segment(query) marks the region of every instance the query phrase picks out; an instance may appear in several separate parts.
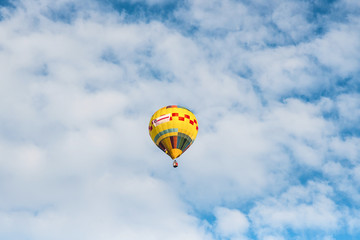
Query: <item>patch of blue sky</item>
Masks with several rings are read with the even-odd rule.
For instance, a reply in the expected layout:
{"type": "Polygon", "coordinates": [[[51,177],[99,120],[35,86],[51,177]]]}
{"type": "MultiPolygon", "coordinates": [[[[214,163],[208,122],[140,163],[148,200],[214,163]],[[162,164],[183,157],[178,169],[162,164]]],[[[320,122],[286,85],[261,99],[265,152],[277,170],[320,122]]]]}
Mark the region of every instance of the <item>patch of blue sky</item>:
{"type": "MultiPolygon", "coordinates": [[[[195,214],[194,215],[199,218],[203,220],[204,220],[211,225],[214,225],[216,223],[216,219],[215,215],[211,212],[204,212],[198,213],[200,212],[195,212],[195,214]]],[[[193,210],[196,210],[196,208],[193,208],[193,210]]]]}
{"type": "MultiPolygon", "coordinates": [[[[350,240],[354,239],[358,240],[360,236],[358,232],[352,233],[343,228],[338,230],[328,231],[317,229],[305,228],[307,229],[296,229],[289,227],[285,227],[282,229],[273,229],[270,231],[273,236],[281,236],[280,240],[281,239],[297,240],[302,239],[327,239],[346,240],[350,240]]],[[[247,235],[248,239],[263,239],[259,235],[259,230],[250,229],[247,235]]],[[[223,239],[222,237],[218,239],[223,239]]]]}
{"type": "Polygon", "coordinates": [[[344,230],[342,231],[340,231],[332,235],[333,239],[340,240],[356,240],[360,239],[360,233],[351,234],[348,232],[344,230]]]}
{"type": "Polygon", "coordinates": [[[334,108],[330,110],[325,110],[322,112],[322,116],[325,120],[332,121],[338,121],[339,119],[339,111],[338,113],[337,109],[334,108]]]}
{"type": "Polygon", "coordinates": [[[249,231],[245,236],[249,237],[247,238],[253,240],[258,239],[256,234],[258,233],[254,231],[249,231]]]}
{"type": "Polygon", "coordinates": [[[332,7],[334,4],[335,3],[339,1],[337,0],[314,0],[316,1],[310,0],[312,1],[309,1],[311,8],[311,12],[315,14],[313,15],[324,14],[328,14],[332,12],[332,7]]]}
{"type": "MultiPolygon", "coordinates": [[[[281,95],[278,100],[283,103],[290,98],[294,98],[299,99],[304,102],[311,103],[315,103],[319,101],[324,98],[334,99],[341,94],[358,93],[360,92],[360,86],[359,82],[356,77],[351,76],[349,77],[342,78],[332,75],[330,69],[323,69],[319,66],[318,76],[320,84],[314,86],[308,89],[298,89],[296,88],[281,95]]],[[[328,119],[333,118],[334,120],[339,118],[338,113],[336,109],[332,109],[324,112],[324,117],[328,119]]]]}
{"type": "Polygon", "coordinates": [[[338,207],[343,208],[343,207],[348,208],[354,209],[354,210],[359,208],[359,204],[358,201],[356,201],[352,195],[346,192],[339,190],[337,190],[335,183],[329,183],[329,185],[333,186],[335,190],[334,193],[335,191],[334,197],[333,195],[332,199],[336,204],[338,207]]]}
{"type": "MultiPolygon", "coordinates": [[[[298,99],[306,103],[318,103],[323,98],[329,98],[331,99],[337,96],[337,90],[332,87],[327,87],[323,87],[318,89],[310,90],[307,91],[295,89],[286,93],[287,94],[283,94],[278,98],[279,102],[284,103],[289,99],[298,99]]],[[[338,116],[336,109],[331,109],[323,112],[325,118],[335,118],[335,120],[338,116]]]]}
{"type": "Polygon", "coordinates": [[[7,8],[7,10],[11,9],[13,10],[15,8],[14,1],[10,0],[0,0],[0,21],[2,21],[3,20],[5,16],[4,15],[3,9],[1,8],[7,8]]]}
{"type": "Polygon", "coordinates": [[[342,16],[336,16],[336,8],[335,4],[339,1],[337,0],[318,0],[314,1],[309,1],[309,10],[306,17],[309,22],[314,23],[317,25],[315,33],[320,34],[324,33],[324,32],[326,28],[326,23],[330,20],[336,21],[340,20],[339,17],[344,17],[342,16]]]}
{"type": "Polygon", "coordinates": [[[359,93],[360,91],[360,82],[359,77],[360,79],[360,73],[354,75],[345,77],[338,77],[336,80],[335,86],[339,94],[342,93],[359,93]]]}
{"type": "Polygon", "coordinates": [[[115,52],[111,49],[108,49],[104,51],[103,52],[101,56],[101,58],[102,60],[107,62],[110,63],[117,65],[120,64],[120,61],[117,56],[115,52]]]}
{"type": "Polygon", "coordinates": [[[305,186],[306,185],[310,182],[308,181],[322,181],[324,178],[323,172],[319,170],[312,169],[307,167],[298,167],[296,171],[294,171],[293,179],[298,179],[296,180],[300,182],[300,184],[305,186]]]}
{"type": "Polygon", "coordinates": [[[352,125],[347,127],[344,127],[339,131],[339,135],[341,139],[346,139],[350,137],[360,137],[360,126],[357,124],[352,125]]]}
{"type": "Polygon", "coordinates": [[[49,7],[46,13],[44,13],[44,15],[53,21],[57,22],[61,22],[68,23],[68,24],[72,23],[75,18],[76,20],[78,9],[78,8],[76,4],[72,2],[69,2],[64,4],[59,7],[49,7]]]}
{"type": "MultiPolygon", "coordinates": [[[[76,18],[79,6],[76,3],[72,2],[68,2],[60,5],[52,4],[54,5],[49,5],[46,12],[43,12],[44,16],[45,16],[54,21],[58,21],[66,23],[70,23],[76,18]]],[[[13,9],[17,7],[17,2],[19,1],[13,0],[0,0],[0,8],[5,7],[9,9],[13,9]]],[[[0,10],[0,21],[3,17],[0,10]]]]}
{"type": "MultiPolygon", "coordinates": [[[[336,230],[335,232],[328,232],[321,230],[313,229],[299,230],[288,228],[286,229],[286,233],[282,235],[286,239],[311,239],[333,239],[330,237],[333,237],[334,239],[334,234],[336,234],[336,230]]],[[[336,239],[338,240],[338,238],[335,238],[336,239]]]]}
{"type": "Polygon", "coordinates": [[[314,102],[318,100],[323,96],[325,96],[322,94],[326,91],[316,91],[312,92],[308,91],[309,92],[304,92],[303,90],[299,90],[295,89],[291,91],[289,91],[285,94],[283,94],[278,98],[279,102],[284,103],[290,98],[298,99],[304,102],[314,102]]]}
{"type": "Polygon", "coordinates": [[[139,68],[139,76],[151,81],[158,81],[172,83],[170,82],[175,82],[177,81],[177,77],[171,72],[169,71],[165,71],[157,68],[151,64],[147,63],[139,63],[140,66],[141,64],[141,68],[139,68]]]}
{"type": "Polygon", "coordinates": [[[167,20],[173,18],[173,12],[181,5],[183,1],[164,1],[157,3],[150,4],[145,1],[134,1],[112,0],[106,0],[104,1],[97,1],[101,4],[109,7],[120,13],[125,13],[125,17],[127,21],[132,21],[136,22],[140,20],[143,21],[148,22],[152,20],[167,20]]]}
{"type": "Polygon", "coordinates": [[[14,1],[8,0],[0,0],[0,6],[4,7],[13,6],[12,2],[14,1]]]}
{"type": "MultiPolygon", "coordinates": [[[[359,14],[360,10],[359,8],[347,8],[343,1],[337,0],[319,0],[315,1],[310,1],[313,2],[312,7],[313,16],[320,20],[320,18],[324,18],[324,22],[328,22],[330,23],[335,22],[339,23],[340,22],[344,23],[348,22],[350,16],[353,15],[355,16],[359,14]]],[[[351,4],[348,5],[351,6],[351,4]]]]}
{"type": "Polygon", "coordinates": [[[317,36],[322,35],[328,31],[329,24],[336,22],[338,23],[347,21],[349,14],[352,14],[350,9],[348,12],[349,9],[344,10],[343,6],[339,4],[339,0],[309,0],[305,1],[308,5],[308,9],[305,16],[307,21],[314,26],[312,34],[307,37],[311,38],[313,36],[317,36]]]}

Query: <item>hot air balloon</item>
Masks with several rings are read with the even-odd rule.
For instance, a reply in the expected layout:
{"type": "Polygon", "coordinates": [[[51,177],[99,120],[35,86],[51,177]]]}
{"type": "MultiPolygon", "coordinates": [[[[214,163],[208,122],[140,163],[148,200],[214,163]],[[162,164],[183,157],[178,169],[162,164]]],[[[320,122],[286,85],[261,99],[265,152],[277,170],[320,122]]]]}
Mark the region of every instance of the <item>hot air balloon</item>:
{"type": "Polygon", "coordinates": [[[173,166],[175,169],[178,165],[175,159],[185,152],[192,144],[197,136],[198,130],[198,123],[194,115],[191,111],[186,108],[179,106],[175,105],[171,105],[162,108],[155,112],[151,118],[149,124],[149,133],[151,138],[157,146],[174,160],[173,166]]]}

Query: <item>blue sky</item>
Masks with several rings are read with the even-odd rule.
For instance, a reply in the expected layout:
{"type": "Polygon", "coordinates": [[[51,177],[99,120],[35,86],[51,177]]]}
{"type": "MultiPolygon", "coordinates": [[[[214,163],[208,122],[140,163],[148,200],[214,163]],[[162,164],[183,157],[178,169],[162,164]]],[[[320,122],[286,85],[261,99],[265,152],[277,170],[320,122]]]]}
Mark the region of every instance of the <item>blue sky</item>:
{"type": "Polygon", "coordinates": [[[360,239],[360,84],[360,2],[353,0],[321,1],[283,1],[190,0],[186,1],[160,0],[75,1],[65,0],[13,0],[0,3],[0,239],[171,239],[246,240],[321,239],[360,239]],[[152,143],[147,130],[151,115],[160,107],[176,104],[192,109],[199,123],[199,134],[193,145],[179,160],[179,168],[173,170],[171,160],[152,143]]]}

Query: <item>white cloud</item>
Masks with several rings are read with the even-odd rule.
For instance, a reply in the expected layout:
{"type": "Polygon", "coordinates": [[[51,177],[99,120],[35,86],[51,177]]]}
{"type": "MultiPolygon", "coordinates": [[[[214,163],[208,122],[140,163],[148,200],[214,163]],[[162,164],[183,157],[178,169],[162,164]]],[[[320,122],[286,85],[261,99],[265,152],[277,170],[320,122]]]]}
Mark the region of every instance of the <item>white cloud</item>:
{"type": "MultiPolygon", "coordinates": [[[[294,186],[290,188],[278,198],[271,197],[263,201],[259,201],[255,207],[251,211],[249,216],[255,227],[258,228],[258,232],[267,235],[272,232],[282,232],[288,228],[294,231],[301,231],[305,229],[309,229],[321,231],[333,231],[340,228],[341,217],[341,213],[337,208],[336,203],[331,198],[333,192],[330,186],[321,183],[309,182],[308,186],[294,186]]],[[[260,235],[261,239],[264,236],[260,235]]]]}
{"type": "MultiPolygon", "coordinates": [[[[359,158],[359,140],[356,134],[343,138],[339,137],[343,128],[352,129],[357,123],[358,95],[345,85],[323,98],[322,92],[336,88],[338,76],[355,76],[358,59],[356,17],[352,16],[347,23],[329,24],[327,33],[306,37],[316,26],[306,21],[308,6],[304,3],[273,1],[266,3],[254,2],[257,7],[236,1],[190,1],[176,9],[175,21],[132,21],[92,1],[79,2],[71,8],[72,1],[51,2],[44,0],[38,2],[22,1],[0,23],[0,134],[0,195],[0,236],[15,239],[26,237],[30,239],[207,239],[220,238],[245,239],[249,236],[256,236],[260,239],[287,239],[289,228],[296,234],[302,231],[324,231],[317,238],[329,238],[348,219],[347,228],[355,229],[359,222],[355,215],[339,213],[346,208],[356,213],[357,208],[337,200],[344,192],[349,201],[358,202],[359,158]],[[180,104],[194,110],[200,125],[199,134],[193,146],[179,159],[180,167],[173,172],[170,160],[153,144],[147,133],[147,124],[152,113],[167,104],[180,104]],[[316,178],[324,183],[312,181],[302,187],[301,182],[310,182],[312,171],[319,173],[316,178]],[[73,15],[58,19],[69,8],[74,10],[73,15]],[[323,115],[339,112],[340,121],[323,115]],[[277,35],[271,21],[275,22],[284,34],[277,35]],[[299,45],[291,45],[285,35],[299,41],[299,45]],[[216,218],[214,225],[207,218],[210,214],[216,218]],[[196,27],[193,35],[186,27],[196,27]],[[331,52],[334,45],[341,47],[331,52]]],[[[145,1],[150,5],[171,3],[164,1],[145,1]]]]}
{"type": "Polygon", "coordinates": [[[349,230],[352,234],[356,233],[355,234],[359,232],[360,222],[359,214],[360,212],[357,210],[353,211],[353,210],[347,212],[347,216],[346,220],[348,224],[349,228],[349,230]]]}
{"type": "Polygon", "coordinates": [[[186,16],[197,22],[200,26],[206,29],[224,29],[234,30],[241,29],[245,23],[245,16],[249,16],[251,20],[251,17],[248,13],[247,8],[241,2],[237,2],[230,0],[221,1],[217,0],[206,1],[202,0],[197,0],[193,1],[189,1],[189,5],[190,10],[186,16]]]}
{"type": "Polygon", "coordinates": [[[216,231],[222,238],[239,239],[247,239],[244,236],[248,230],[249,226],[249,223],[246,216],[242,213],[239,211],[235,209],[230,209],[224,208],[218,207],[220,208],[215,209],[216,225],[216,231]]]}
{"type": "Polygon", "coordinates": [[[306,39],[310,36],[315,26],[307,21],[307,17],[309,10],[309,5],[304,2],[286,1],[288,2],[282,2],[275,8],[271,18],[272,20],[280,30],[280,34],[284,33],[290,37],[291,41],[296,42],[294,43],[301,41],[305,38],[306,39]]]}
{"type": "MultiPolygon", "coordinates": [[[[143,178],[139,175],[125,174],[118,176],[110,174],[95,178],[90,178],[75,185],[69,184],[67,189],[58,188],[64,195],[55,196],[58,202],[55,206],[49,206],[34,212],[23,209],[15,210],[1,213],[0,221],[4,223],[0,229],[3,234],[7,232],[14,236],[19,235],[31,236],[35,239],[61,239],[65,238],[74,239],[81,237],[88,239],[97,239],[103,237],[110,239],[127,238],[138,239],[142,238],[155,239],[162,238],[185,239],[207,239],[206,234],[200,230],[197,230],[198,222],[192,217],[183,212],[183,205],[178,201],[165,184],[151,178],[143,178]]],[[[63,187],[65,183],[61,183],[59,187],[63,187]]]]}
{"type": "Polygon", "coordinates": [[[336,74],[337,74],[341,77],[346,77],[351,76],[357,72],[358,72],[359,59],[358,57],[360,49],[358,32],[359,30],[359,19],[355,18],[350,18],[350,24],[334,24],[333,28],[322,37],[308,44],[308,48],[309,46],[308,52],[313,54],[317,59],[320,63],[329,68],[336,74]]]}
{"type": "Polygon", "coordinates": [[[359,119],[360,115],[360,95],[358,94],[344,94],[337,97],[337,104],[339,112],[339,117],[341,122],[344,126],[345,127],[350,127],[354,126],[356,127],[357,120],[359,119]]]}
{"type": "Polygon", "coordinates": [[[197,219],[188,214],[185,206],[177,197],[177,193],[165,182],[149,176],[160,165],[164,166],[163,162],[150,159],[159,157],[147,134],[147,123],[150,112],[139,112],[149,107],[147,100],[135,97],[148,94],[148,101],[153,97],[145,80],[144,86],[136,82],[140,77],[138,66],[132,63],[140,60],[135,54],[146,49],[145,41],[151,42],[155,35],[145,29],[150,27],[163,33],[167,30],[158,23],[134,25],[123,25],[112,22],[112,17],[106,21],[96,15],[89,21],[80,18],[71,25],[51,21],[39,14],[37,29],[28,31],[28,26],[19,26],[18,21],[32,17],[32,12],[19,11],[2,23],[5,27],[1,30],[7,38],[0,41],[2,46],[1,59],[5,77],[1,82],[4,99],[1,103],[1,119],[4,124],[2,128],[3,135],[1,164],[3,169],[1,176],[6,184],[1,184],[1,192],[7,196],[2,199],[1,223],[1,236],[9,235],[13,238],[24,236],[34,239],[76,239],[80,238],[91,239],[105,238],[110,239],[126,238],[137,239],[209,239],[197,219]],[[101,58],[111,48],[117,63],[101,58]],[[12,31],[17,28],[23,29],[16,34],[12,31]],[[148,39],[142,39],[145,31],[148,39]],[[22,141],[26,142],[21,146],[17,146],[22,141]]]}
{"type": "Polygon", "coordinates": [[[334,138],[330,143],[330,151],[332,152],[333,156],[338,158],[341,159],[345,159],[350,161],[356,165],[359,161],[359,153],[360,155],[359,149],[360,139],[355,137],[348,137],[342,140],[338,138],[334,138]]]}

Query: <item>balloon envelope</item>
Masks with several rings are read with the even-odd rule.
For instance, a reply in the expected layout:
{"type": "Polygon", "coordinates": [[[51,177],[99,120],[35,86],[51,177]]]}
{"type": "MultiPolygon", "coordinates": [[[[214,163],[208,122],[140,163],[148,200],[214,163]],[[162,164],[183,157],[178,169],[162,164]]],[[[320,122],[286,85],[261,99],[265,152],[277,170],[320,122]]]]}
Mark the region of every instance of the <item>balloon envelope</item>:
{"type": "Polygon", "coordinates": [[[196,119],[194,114],[189,110],[183,107],[175,105],[169,105],[171,106],[164,107],[155,112],[151,118],[149,125],[149,132],[150,136],[156,145],[173,159],[177,158],[189,148],[194,141],[197,135],[198,131],[198,123],[196,119]]]}

